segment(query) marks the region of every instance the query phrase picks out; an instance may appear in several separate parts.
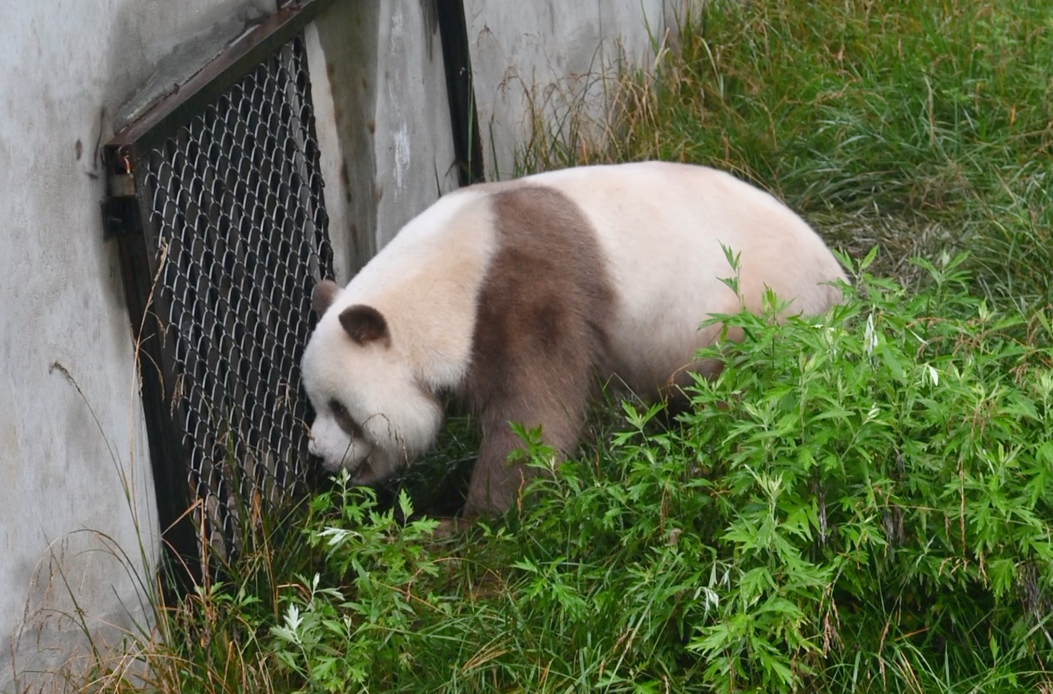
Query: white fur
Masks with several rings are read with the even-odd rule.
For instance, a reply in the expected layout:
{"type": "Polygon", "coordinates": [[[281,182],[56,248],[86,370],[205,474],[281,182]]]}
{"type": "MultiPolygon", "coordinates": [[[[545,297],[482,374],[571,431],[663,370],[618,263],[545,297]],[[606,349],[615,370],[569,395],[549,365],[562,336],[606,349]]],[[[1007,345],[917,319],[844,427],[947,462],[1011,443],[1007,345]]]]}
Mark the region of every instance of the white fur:
{"type": "MultiPolygon", "coordinates": [[[[578,205],[596,230],[616,297],[615,317],[609,331],[612,364],[620,378],[639,394],[652,393],[692,360],[697,349],[714,341],[717,329],[697,330],[709,314],[737,312],[741,303],[721,279],[734,276],[720,244],[741,254],[739,287],[748,309],[758,310],[765,284],[783,299],[792,299],[790,312],[822,312],[839,297],[839,291],[822,283],[845,278],[840,267],[816,234],[799,217],[769,195],[722,172],[700,167],[655,162],[569,169],[527,177],[530,183],[556,188],[578,205]]],[[[432,445],[443,418],[439,404],[424,392],[458,391],[469,365],[478,295],[496,244],[489,196],[496,186],[482,186],[448,195],[409,223],[336,297],[308,344],[303,361],[304,384],[318,415],[311,431],[311,452],[322,457],[328,469],[351,469],[356,483],[370,483],[387,477],[432,445]],[[356,303],[374,307],[387,319],[391,346],[353,343],[340,324],[339,313],[356,303]],[[367,440],[354,440],[337,423],[327,404],[335,398],[361,427],[367,440]]]]}
{"type": "Polygon", "coordinates": [[[738,273],[740,294],[749,310],[760,311],[766,284],[783,300],[792,300],[788,313],[820,313],[839,298],[839,290],[823,283],[845,278],[843,271],[816,233],[800,217],[770,195],[723,172],[710,168],[661,162],[645,162],[628,165],[582,167],[544,173],[526,179],[558,188],[579,204],[597,232],[621,303],[611,339],[619,377],[638,394],[645,395],[691,361],[698,348],[712,344],[719,330],[718,325],[699,332],[698,327],[711,313],[734,313],[741,309],[740,301],[722,279],[736,276],[721,245],[741,254],[738,273]]]}
{"type": "Polygon", "coordinates": [[[334,471],[344,467],[355,472],[354,482],[367,484],[384,479],[432,445],[442,422],[442,410],[420,390],[423,386],[435,392],[455,388],[465,375],[470,355],[475,302],[494,243],[493,229],[484,195],[468,190],[444,197],[410,223],[339,293],[316,327],[302,358],[304,383],[317,415],[311,430],[310,453],[321,457],[327,469],[334,471]],[[358,304],[373,306],[386,317],[391,335],[391,349],[378,345],[355,346],[338,321],[342,309],[358,304]],[[341,429],[327,404],[333,399],[340,401],[363,430],[367,440],[355,440],[341,429]]]}

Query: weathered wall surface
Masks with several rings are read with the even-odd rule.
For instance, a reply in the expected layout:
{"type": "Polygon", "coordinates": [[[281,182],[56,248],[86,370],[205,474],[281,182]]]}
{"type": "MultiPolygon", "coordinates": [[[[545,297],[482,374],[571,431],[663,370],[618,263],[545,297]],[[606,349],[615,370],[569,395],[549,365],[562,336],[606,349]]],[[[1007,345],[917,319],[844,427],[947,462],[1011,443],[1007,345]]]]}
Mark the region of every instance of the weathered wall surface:
{"type": "Polygon", "coordinates": [[[134,576],[148,579],[144,566],[156,558],[153,488],[135,378],[132,340],[115,245],[104,240],[99,207],[104,191],[98,146],[112,135],[113,114],[145,83],[159,61],[181,42],[209,32],[222,22],[245,22],[273,11],[273,0],[108,0],[104,1],[0,2],[0,262],[0,692],[48,689],[49,676],[33,672],[59,668],[80,639],[67,584],[100,641],[111,640],[145,616],[134,576]],[[128,554],[130,567],[118,559],[121,549],[128,554]]]}
{"type": "MultiPolygon", "coordinates": [[[[346,227],[332,225],[330,231],[334,238],[345,234],[350,240],[347,265],[353,272],[367,262],[404,224],[446,192],[457,187],[446,86],[435,4],[428,0],[394,0],[383,2],[339,2],[317,20],[319,42],[324,53],[333,102],[342,166],[341,193],[347,196],[348,218],[346,227]]],[[[330,197],[331,183],[327,183],[327,201],[330,197]]],[[[350,277],[337,277],[342,284],[350,277]]]]}
{"type": "Polygon", "coordinates": [[[582,112],[597,118],[605,105],[604,93],[623,58],[630,66],[645,66],[655,58],[652,41],[662,42],[668,28],[672,29],[692,0],[597,0],[593,2],[568,3],[555,0],[534,0],[515,2],[488,2],[484,0],[464,0],[472,65],[487,179],[505,179],[522,172],[516,170],[516,153],[531,137],[536,123],[543,122],[548,127],[564,127],[569,107],[586,109],[582,112]]]}
{"type": "MultiPolygon", "coordinates": [[[[389,2],[340,2],[316,22],[332,91],[341,162],[340,193],[347,196],[347,225],[330,229],[335,238],[346,233],[349,240],[347,267],[355,272],[407,222],[441,195],[457,187],[446,87],[435,6],[431,0],[393,0],[389,2]]],[[[636,66],[647,65],[654,59],[654,41],[660,42],[696,0],[601,0],[580,4],[540,0],[494,2],[464,0],[465,10],[486,177],[493,181],[515,175],[516,152],[530,140],[535,114],[543,114],[551,124],[569,105],[584,101],[594,116],[603,108],[603,74],[609,79],[623,59],[636,66]]]]}

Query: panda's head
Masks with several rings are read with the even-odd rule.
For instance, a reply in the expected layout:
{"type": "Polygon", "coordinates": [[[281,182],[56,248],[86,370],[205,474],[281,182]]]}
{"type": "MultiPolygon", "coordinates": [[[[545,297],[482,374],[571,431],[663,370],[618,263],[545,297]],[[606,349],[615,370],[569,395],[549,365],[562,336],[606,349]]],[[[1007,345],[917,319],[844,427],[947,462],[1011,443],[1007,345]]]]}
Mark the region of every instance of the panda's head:
{"type": "Polygon", "coordinates": [[[317,416],[311,426],[309,451],[321,458],[326,469],[334,472],[347,468],[355,484],[372,484],[389,478],[433,444],[442,422],[443,413],[439,400],[420,383],[414,366],[407,358],[384,315],[374,307],[339,300],[341,292],[336,283],[326,280],[317,285],[312,298],[314,310],[321,317],[306,347],[302,363],[303,383],[317,416]]]}

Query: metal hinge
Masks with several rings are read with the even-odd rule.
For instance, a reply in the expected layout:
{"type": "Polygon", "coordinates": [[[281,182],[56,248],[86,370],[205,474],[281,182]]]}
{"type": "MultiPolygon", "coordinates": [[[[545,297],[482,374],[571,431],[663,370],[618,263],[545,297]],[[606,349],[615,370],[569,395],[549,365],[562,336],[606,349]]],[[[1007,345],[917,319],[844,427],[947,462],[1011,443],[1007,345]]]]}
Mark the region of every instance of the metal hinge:
{"type": "Polygon", "coordinates": [[[104,223],[104,235],[109,238],[141,232],[141,219],[135,178],[131,159],[122,147],[107,152],[107,195],[102,204],[102,212],[104,223]]]}

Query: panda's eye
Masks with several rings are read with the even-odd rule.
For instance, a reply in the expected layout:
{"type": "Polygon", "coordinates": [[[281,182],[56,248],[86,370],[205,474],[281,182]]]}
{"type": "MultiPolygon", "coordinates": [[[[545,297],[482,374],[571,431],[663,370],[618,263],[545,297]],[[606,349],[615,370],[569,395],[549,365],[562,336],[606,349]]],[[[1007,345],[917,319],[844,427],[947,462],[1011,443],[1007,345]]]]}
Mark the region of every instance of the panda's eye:
{"type": "Polygon", "coordinates": [[[340,427],[345,433],[353,439],[364,438],[364,434],[361,428],[353,419],[345,406],[337,400],[334,399],[329,401],[328,406],[330,411],[340,427]]]}

